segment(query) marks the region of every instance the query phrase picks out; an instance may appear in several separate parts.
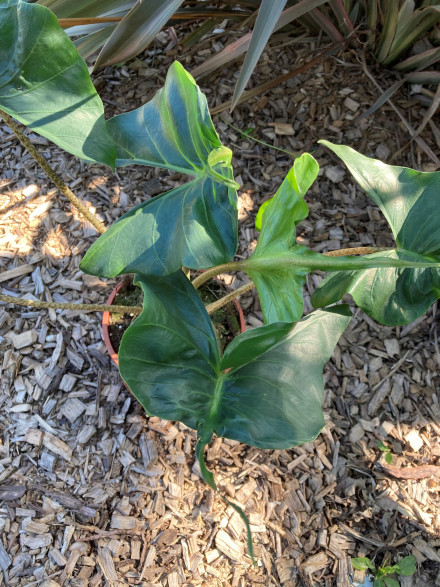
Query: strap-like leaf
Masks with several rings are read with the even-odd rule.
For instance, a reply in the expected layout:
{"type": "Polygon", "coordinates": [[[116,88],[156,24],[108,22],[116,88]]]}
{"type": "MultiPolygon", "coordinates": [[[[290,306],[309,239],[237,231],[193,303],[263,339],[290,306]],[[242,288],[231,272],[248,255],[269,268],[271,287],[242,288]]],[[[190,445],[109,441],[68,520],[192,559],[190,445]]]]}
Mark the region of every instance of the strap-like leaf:
{"type": "Polygon", "coordinates": [[[279,0],[275,2],[272,0],[262,0],[258,15],[248,50],[234,90],[231,109],[235,107],[260,57],[285,5],[288,0],[279,0]]]}
{"type": "Polygon", "coordinates": [[[66,34],[61,29],[54,14],[45,7],[16,0],[7,0],[0,5],[0,108],[38,133],[48,138],[67,151],[83,159],[104,163],[114,167],[115,155],[114,142],[108,134],[105,126],[103,105],[92,83],[85,63],[66,34]]]}
{"type": "Polygon", "coordinates": [[[184,0],[149,0],[145,2],[137,2],[115,29],[101,51],[95,64],[95,69],[129,59],[141,52],[147,47],[178,8],[184,0]]]}
{"type": "Polygon", "coordinates": [[[144,293],[144,310],[124,334],[119,353],[119,365],[122,377],[149,414],[172,420],[178,420],[193,428],[197,428],[204,441],[213,433],[262,448],[286,448],[314,439],[324,424],[321,406],[323,395],[322,369],[349,320],[350,312],[346,306],[316,312],[303,319],[294,327],[279,323],[280,335],[276,334],[276,325],[265,326],[239,336],[234,346],[221,361],[210,320],[197,294],[181,271],[166,278],[154,277],[146,279],[137,276],[144,293]],[[228,366],[233,367],[226,373],[222,370],[228,366]]]}
{"type": "Polygon", "coordinates": [[[118,145],[117,166],[135,163],[166,168],[192,175],[195,179],[159,197],[153,198],[127,213],[110,227],[91,247],[81,263],[81,269],[88,273],[109,277],[128,272],[158,275],[166,275],[174,272],[183,265],[192,268],[205,268],[229,261],[235,252],[237,243],[237,196],[232,175],[231,151],[222,145],[212,124],[204,95],[200,91],[191,77],[177,61],[170,67],[165,85],[150,102],[136,110],[116,117],[108,121],[108,128],[118,145]]]}
{"type": "MultiPolygon", "coordinates": [[[[352,149],[321,141],[342,159],[356,180],[383,212],[390,226],[396,242],[396,251],[388,253],[378,253],[364,257],[365,260],[382,257],[419,262],[440,262],[440,172],[424,173],[401,167],[387,165],[379,161],[361,155],[352,149]]],[[[313,306],[320,307],[335,302],[346,292],[351,293],[357,304],[368,314],[381,323],[390,325],[407,324],[423,314],[432,303],[440,297],[440,270],[436,268],[404,269],[390,267],[334,274],[325,279],[312,298],[313,306]]]]}

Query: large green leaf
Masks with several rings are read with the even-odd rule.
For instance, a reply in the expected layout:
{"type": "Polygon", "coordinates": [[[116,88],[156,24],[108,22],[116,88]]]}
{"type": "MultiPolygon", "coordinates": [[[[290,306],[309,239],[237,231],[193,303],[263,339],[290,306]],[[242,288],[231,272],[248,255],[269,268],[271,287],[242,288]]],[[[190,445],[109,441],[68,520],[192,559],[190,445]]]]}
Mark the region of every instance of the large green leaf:
{"type": "Polygon", "coordinates": [[[324,424],[321,405],[323,397],[323,366],[330,356],[338,339],[349,322],[350,314],[348,306],[341,306],[309,315],[296,325],[274,324],[241,334],[221,360],[210,320],[196,292],[182,272],[166,277],[136,277],[144,292],[144,310],[124,334],[119,353],[119,366],[123,379],[148,413],[162,418],[181,421],[191,428],[197,428],[204,443],[209,441],[213,433],[261,448],[286,448],[315,439],[324,424]]]}
{"type": "Polygon", "coordinates": [[[91,247],[81,263],[81,267],[85,272],[109,277],[128,272],[161,275],[173,273],[182,265],[192,268],[204,268],[228,261],[235,253],[237,241],[236,185],[232,178],[231,151],[222,145],[212,124],[204,95],[200,92],[191,76],[176,62],[170,68],[164,86],[149,103],[136,110],[116,117],[108,121],[108,128],[118,145],[117,166],[135,163],[172,169],[196,177],[191,181],[161,196],[151,199],[126,214],[109,228],[91,247]]]}
{"type": "Polygon", "coordinates": [[[303,295],[302,290],[307,273],[311,270],[307,267],[308,259],[322,257],[296,242],[296,225],[308,215],[308,208],[303,197],[317,176],[319,167],[311,155],[305,154],[296,160],[277,192],[264,211],[260,236],[254,253],[245,263],[243,267],[253,280],[257,288],[265,322],[296,322],[303,314],[303,295]],[[287,253],[296,257],[304,265],[296,269],[280,267],[275,261],[287,253]]]}
{"type": "MultiPolygon", "coordinates": [[[[362,155],[348,147],[334,145],[325,141],[321,141],[342,159],[356,180],[383,212],[390,226],[396,242],[396,250],[388,253],[378,253],[364,257],[366,261],[381,257],[419,262],[440,262],[440,172],[425,173],[402,167],[390,166],[362,155]]],[[[390,267],[334,274],[326,278],[312,297],[314,307],[321,307],[339,300],[345,292],[351,293],[357,304],[368,314],[381,323],[389,325],[407,324],[423,314],[432,303],[440,297],[440,272],[438,268],[403,269],[390,267]]]]}
{"type": "Polygon", "coordinates": [[[83,159],[105,163],[114,167],[115,155],[114,143],[106,130],[103,105],[91,81],[86,64],[79,55],[72,42],[59,26],[56,17],[45,7],[16,0],[6,0],[0,4],[0,108],[38,133],[48,138],[67,151],[83,159]]]}

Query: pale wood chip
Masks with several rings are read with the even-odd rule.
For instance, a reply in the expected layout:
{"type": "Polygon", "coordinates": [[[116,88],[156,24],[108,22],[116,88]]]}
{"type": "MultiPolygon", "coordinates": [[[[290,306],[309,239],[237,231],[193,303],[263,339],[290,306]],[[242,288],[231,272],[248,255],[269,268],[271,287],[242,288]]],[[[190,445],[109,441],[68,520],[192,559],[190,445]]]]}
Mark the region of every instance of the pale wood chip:
{"type": "Polygon", "coordinates": [[[215,537],[215,542],[217,549],[230,558],[236,561],[242,561],[244,554],[244,548],[243,544],[239,542],[232,539],[228,533],[224,530],[220,529],[215,537]]]}

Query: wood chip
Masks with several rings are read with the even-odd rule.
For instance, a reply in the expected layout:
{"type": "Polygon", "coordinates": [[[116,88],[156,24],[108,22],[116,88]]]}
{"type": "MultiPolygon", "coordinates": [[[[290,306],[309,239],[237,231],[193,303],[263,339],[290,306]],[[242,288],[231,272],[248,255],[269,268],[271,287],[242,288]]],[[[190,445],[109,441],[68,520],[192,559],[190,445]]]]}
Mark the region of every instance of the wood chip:
{"type": "Polygon", "coordinates": [[[224,554],[233,560],[238,561],[242,561],[244,553],[244,549],[243,544],[233,540],[228,533],[224,529],[220,529],[216,535],[215,540],[216,547],[224,554]]]}

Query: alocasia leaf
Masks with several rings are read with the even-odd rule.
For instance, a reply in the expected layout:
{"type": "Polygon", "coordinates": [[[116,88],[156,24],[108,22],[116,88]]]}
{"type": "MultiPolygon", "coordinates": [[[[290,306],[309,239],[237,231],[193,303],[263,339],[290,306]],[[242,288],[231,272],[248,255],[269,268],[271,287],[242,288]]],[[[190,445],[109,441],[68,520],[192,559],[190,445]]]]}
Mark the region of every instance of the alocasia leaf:
{"type": "Polygon", "coordinates": [[[60,27],[54,14],[45,7],[16,0],[4,0],[0,5],[0,108],[38,133],[46,137],[67,151],[83,159],[107,164],[114,168],[115,156],[115,146],[105,127],[103,104],[92,83],[86,64],[79,55],[72,42],[60,27]]]}
{"type": "Polygon", "coordinates": [[[303,197],[316,178],[319,170],[318,164],[310,154],[304,154],[296,160],[274,197],[266,203],[262,219],[260,213],[261,231],[255,251],[242,267],[254,281],[257,288],[264,318],[267,323],[280,321],[293,322],[299,319],[303,312],[303,296],[302,289],[308,272],[307,259],[319,255],[296,243],[296,225],[308,215],[308,208],[303,197]],[[303,260],[303,266],[295,270],[291,268],[281,268],[271,260],[279,258],[286,252],[303,260]]]}
{"type": "MultiPolygon", "coordinates": [[[[360,154],[348,147],[334,145],[325,141],[321,141],[342,159],[356,180],[383,212],[391,228],[396,244],[396,250],[364,256],[365,260],[385,257],[416,262],[440,263],[440,172],[420,172],[407,168],[388,165],[360,154]]],[[[440,297],[440,270],[436,268],[413,268],[403,269],[391,267],[336,273],[326,278],[311,298],[314,307],[321,307],[337,301],[346,293],[350,293],[359,307],[380,323],[393,326],[410,323],[423,314],[431,304],[440,297]]]]}
{"type": "MultiPolygon", "coordinates": [[[[198,431],[196,454],[203,478],[213,490],[218,491],[212,473],[207,469],[204,459],[204,449],[214,433],[261,448],[285,448],[314,439],[324,425],[321,405],[324,392],[322,370],[350,319],[348,306],[341,306],[309,315],[296,325],[283,323],[273,324],[243,333],[228,346],[224,355],[220,356],[212,323],[198,295],[181,270],[167,277],[134,276],[144,293],[144,307],[142,313],[125,332],[119,350],[119,367],[122,377],[148,414],[182,422],[198,431]]],[[[249,550],[253,559],[253,553],[249,522],[240,507],[223,497],[240,515],[246,524],[249,550]]]]}
{"type": "Polygon", "coordinates": [[[324,425],[321,405],[323,397],[323,366],[330,356],[338,339],[349,322],[350,314],[348,306],[340,306],[308,315],[294,327],[284,323],[268,325],[239,335],[221,358],[210,319],[192,285],[182,271],[167,277],[136,277],[144,292],[144,310],[124,334],[119,352],[119,366],[122,377],[148,413],[162,418],[181,421],[191,428],[196,428],[205,443],[209,441],[213,433],[261,448],[288,448],[314,439],[324,425]]]}
{"type": "Polygon", "coordinates": [[[108,121],[108,128],[118,145],[117,165],[122,166],[134,163],[172,169],[194,177],[191,181],[167,193],[143,203],[126,214],[109,228],[91,247],[81,263],[81,269],[88,273],[109,277],[128,272],[138,272],[143,274],[164,275],[173,273],[182,265],[192,268],[204,268],[229,261],[235,252],[237,244],[237,196],[230,163],[232,154],[227,147],[222,146],[210,118],[206,100],[191,76],[176,61],[170,68],[164,86],[151,101],[134,111],[120,115],[108,121]]]}

